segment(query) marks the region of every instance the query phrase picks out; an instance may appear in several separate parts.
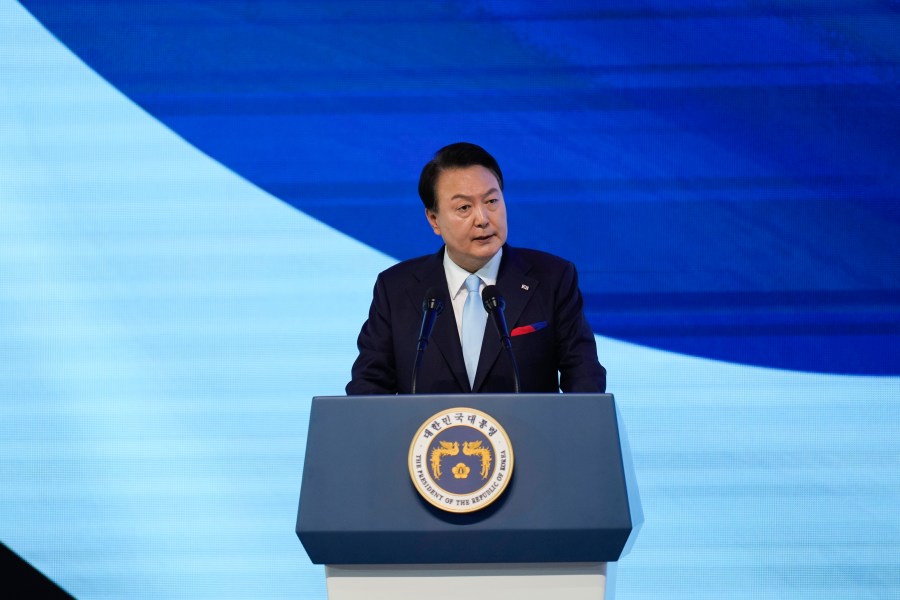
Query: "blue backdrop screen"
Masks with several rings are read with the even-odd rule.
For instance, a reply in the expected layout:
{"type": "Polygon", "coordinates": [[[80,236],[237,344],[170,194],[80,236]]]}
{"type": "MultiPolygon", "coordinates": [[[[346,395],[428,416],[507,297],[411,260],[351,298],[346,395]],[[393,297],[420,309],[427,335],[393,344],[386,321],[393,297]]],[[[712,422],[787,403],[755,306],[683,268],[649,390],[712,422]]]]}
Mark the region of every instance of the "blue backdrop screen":
{"type": "Polygon", "coordinates": [[[900,250],[900,88],[900,10],[895,2],[442,2],[0,1],[0,540],[78,597],[290,597],[325,598],[322,569],[310,564],[293,532],[311,395],[342,394],[376,274],[396,261],[438,249],[415,192],[419,170],[437,148],[460,139],[480,143],[497,157],[505,173],[511,244],[548,250],[575,261],[600,352],[629,433],[647,523],[615,574],[618,598],[887,597],[900,594],[900,475],[900,250]]]}

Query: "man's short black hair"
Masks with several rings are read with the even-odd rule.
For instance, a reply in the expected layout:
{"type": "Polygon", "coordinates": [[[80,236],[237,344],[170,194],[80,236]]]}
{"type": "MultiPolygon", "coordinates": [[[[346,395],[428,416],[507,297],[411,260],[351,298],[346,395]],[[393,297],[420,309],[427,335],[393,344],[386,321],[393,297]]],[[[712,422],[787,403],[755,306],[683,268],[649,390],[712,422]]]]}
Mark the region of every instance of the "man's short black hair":
{"type": "Polygon", "coordinates": [[[499,165],[492,155],[478,145],[466,142],[458,142],[444,147],[437,151],[432,160],[425,165],[421,173],[418,188],[419,194],[427,210],[436,211],[436,204],[435,185],[440,174],[446,170],[462,168],[479,165],[491,171],[497,179],[501,192],[503,188],[503,177],[499,165]]]}

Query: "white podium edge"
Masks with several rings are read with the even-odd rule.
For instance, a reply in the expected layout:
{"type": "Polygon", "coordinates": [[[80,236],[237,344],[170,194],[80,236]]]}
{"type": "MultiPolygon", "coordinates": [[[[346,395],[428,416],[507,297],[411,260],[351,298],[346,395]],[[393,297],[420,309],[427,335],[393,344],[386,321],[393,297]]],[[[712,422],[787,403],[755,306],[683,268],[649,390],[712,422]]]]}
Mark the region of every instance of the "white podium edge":
{"type": "Polygon", "coordinates": [[[485,597],[494,600],[546,600],[552,598],[571,600],[603,600],[607,597],[607,563],[589,563],[432,564],[428,565],[325,565],[325,571],[328,600],[398,600],[427,598],[431,600],[456,600],[469,597],[485,597]]]}

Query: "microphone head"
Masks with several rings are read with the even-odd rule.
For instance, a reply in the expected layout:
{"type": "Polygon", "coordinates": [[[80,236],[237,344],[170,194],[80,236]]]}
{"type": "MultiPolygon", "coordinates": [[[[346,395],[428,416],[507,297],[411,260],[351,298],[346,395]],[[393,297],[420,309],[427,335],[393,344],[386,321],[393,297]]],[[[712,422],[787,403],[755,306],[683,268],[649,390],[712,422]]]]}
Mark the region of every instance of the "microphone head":
{"type": "Polygon", "coordinates": [[[482,293],[482,298],[485,309],[488,313],[492,313],[498,309],[502,311],[505,309],[505,301],[495,285],[490,285],[485,287],[482,293]]]}
{"type": "Polygon", "coordinates": [[[443,309],[443,303],[440,298],[440,294],[438,289],[434,287],[430,287],[426,292],[423,301],[423,311],[433,310],[436,314],[440,314],[443,309]]]}

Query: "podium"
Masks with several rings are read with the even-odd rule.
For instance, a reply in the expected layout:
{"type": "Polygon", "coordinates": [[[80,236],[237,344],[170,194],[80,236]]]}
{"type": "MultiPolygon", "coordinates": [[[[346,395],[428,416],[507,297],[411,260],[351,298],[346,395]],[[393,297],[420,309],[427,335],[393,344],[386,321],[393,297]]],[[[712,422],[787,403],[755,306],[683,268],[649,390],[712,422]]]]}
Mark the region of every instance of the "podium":
{"type": "Polygon", "coordinates": [[[604,598],[608,562],[617,561],[632,543],[643,520],[626,440],[612,395],[605,394],[442,395],[315,397],[312,403],[296,531],[312,563],[325,564],[329,600],[427,598],[460,598],[460,593],[499,598],[604,598]],[[501,424],[512,446],[514,469],[502,495],[480,510],[460,514],[441,510],[424,499],[412,482],[408,466],[413,438],[428,419],[438,413],[458,406],[484,412],[501,424]]]}

